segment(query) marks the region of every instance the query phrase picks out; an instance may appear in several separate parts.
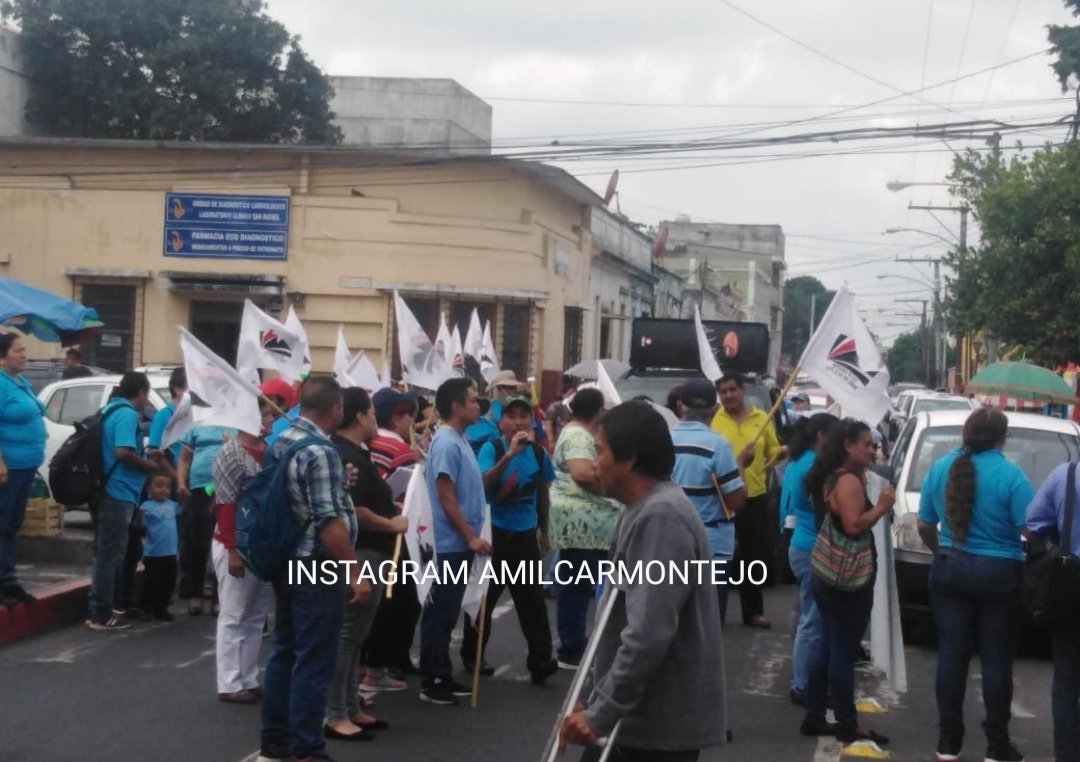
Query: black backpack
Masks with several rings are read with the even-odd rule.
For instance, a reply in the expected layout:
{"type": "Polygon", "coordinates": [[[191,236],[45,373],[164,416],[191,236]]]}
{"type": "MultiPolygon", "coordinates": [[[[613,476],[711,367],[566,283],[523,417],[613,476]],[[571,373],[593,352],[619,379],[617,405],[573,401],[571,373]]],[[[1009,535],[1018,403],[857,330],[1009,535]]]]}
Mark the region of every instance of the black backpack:
{"type": "Polygon", "coordinates": [[[102,438],[104,420],[119,407],[115,406],[104,412],[100,411],[74,424],[75,430],[61,446],[49,464],[49,487],[56,502],[67,507],[92,505],[120,461],[115,461],[108,473],[103,473],[103,457],[102,438]]]}

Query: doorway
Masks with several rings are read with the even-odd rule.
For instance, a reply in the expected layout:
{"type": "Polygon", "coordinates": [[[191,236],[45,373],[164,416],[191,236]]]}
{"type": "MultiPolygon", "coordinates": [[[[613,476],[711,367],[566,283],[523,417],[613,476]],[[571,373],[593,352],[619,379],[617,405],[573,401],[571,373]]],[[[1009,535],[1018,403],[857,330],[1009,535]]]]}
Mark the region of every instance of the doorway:
{"type": "Polygon", "coordinates": [[[243,311],[243,302],[211,301],[191,301],[190,320],[191,332],[211,350],[235,367],[238,344],[243,311]]]}

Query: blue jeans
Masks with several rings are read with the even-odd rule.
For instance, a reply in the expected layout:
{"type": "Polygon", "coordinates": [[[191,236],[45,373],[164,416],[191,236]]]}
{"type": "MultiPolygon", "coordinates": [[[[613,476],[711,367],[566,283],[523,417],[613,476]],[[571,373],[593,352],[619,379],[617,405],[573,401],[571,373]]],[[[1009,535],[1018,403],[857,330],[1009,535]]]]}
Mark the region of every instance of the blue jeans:
{"type": "Polygon", "coordinates": [[[1007,743],[1009,739],[1008,726],[1010,718],[1013,684],[1012,672],[1022,613],[1023,565],[1022,561],[974,555],[943,547],[934,559],[929,576],[930,593],[938,631],[938,658],[936,686],[941,741],[961,747],[964,738],[963,708],[970,658],[977,651],[981,661],[983,702],[987,712],[983,727],[989,744],[1007,743]]]}
{"type": "Polygon", "coordinates": [[[32,487],[36,469],[13,469],[8,471],[8,479],[0,488],[0,586],[17,584],[15,561],[15,538],[23,522],[28,498],[32,487]]]}
{"type": "MultiPolygon", "coordinates": [[[[586,579],[579,583],[560,584],[556,589],[556,613],[559,642],[558,655],[560,659],[578,660],[583,656],[587,643],[588,606],[595,596],[595,586],[586,579]]],[[[581,569],[589,569],[593,580],[599,581],[599,563],[608,557],[608,551],[588,549],[563,549],[559,551],[560,564],[557,568],[557,577],[565,581],[576,579],[581,569]]]]}
{"type": "Polygon", "coordinates": [[[116,500],[103,496],[98,502],[94,511],[94,552],[91,570],[92,587],[89,597],[90,617],[99,622],[108,621],[116,604],[116,589],[118,577],[127,548],[129,527],[136,507],[134,503],[116,500]]]}
{"type": "Polygon", "coordinates": [[[799,588],[799,615],[792,650],[792,668],[791,689],[801,693],[806,693],[811,666],[821,645],[823,636],[823,626],[820,613],[814,600],[812,589],[811,552],[791,547],[788,553],[790,567],[798,582],[799,588]]]}
{"type": "Polygon", "coordinates": [[[323,729],[324,713],[338,655],[338,645],[349,588],[344,582],[344,568],[340,567],[339,584],[320,584],[321,580],[294,579],[290,585],[287,573],[282,573],[273,583],[276,602],[274,633],[264,675],[264,694],[262,700],[262,744],[282,744],[296,757],[326,757],[323,729]]]}
{"type": "Polygon", "coordinates": [[[1080,625],[1056,628],[1053,632],[1053,656],[1052,711],[1054,723],[1054,743],[1056,762],[1080,762],[1080,625]]]}
{"type": "Polygon", "coordinates": [[[855,732],[857,728],[857,714],[854,703],[855,665],[857,650],[868,624],[873,601],[873,580],[860,590],[852,592],[838,591],[811,574],[811,586],[814,600],[821,617],[822,629],[822,643],[811,663],[808,678],[806,700],[806,720],[816,724],[825,723],[826,697],[831,692],[836,720],[838,734],[855,732]]]}
{"type": "MultiPolygon", "coordinates": [[[[421,616],[420,629],[421,644],[420,669],[425,687],[429,687],[436,679],[450,679],[454,670],[450,658],[450,646],[453,630],[460,616],[462,601],[467,583],[444,582],[432,584],[429,602],[424,608],[421,616]]],[[[465,562],[471,563],[473,553],[466,551],[437,553],[441,579],[448,579],[451,569],[456,571],[465,562]]]]}

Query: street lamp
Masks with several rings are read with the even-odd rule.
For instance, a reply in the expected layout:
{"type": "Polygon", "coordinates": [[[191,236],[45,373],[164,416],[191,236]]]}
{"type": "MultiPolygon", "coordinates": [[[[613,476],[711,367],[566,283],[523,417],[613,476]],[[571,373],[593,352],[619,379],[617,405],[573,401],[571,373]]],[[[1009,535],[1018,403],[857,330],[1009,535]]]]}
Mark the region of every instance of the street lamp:
{"type": "Polygon", "coordinates": [[[890,191],[895,193],[914,186],[952,186],[952,183],[942,182],[904,182],[897,180],[886,182],[886,188],[890,191]]]}
{"type": "Polygon", "coordinates": [[[934,289],[934,285],[924,280],[908,276],[891,274],[879,274],[876,276],[879,280],[891,278],[907,280],[924,286],[930,289],[934,289]]]}
{"type": "Polygon", "coordinates": [[[882,235],[887,235],[905,232],[913,232],[933,237],[943,242],[950,247],[954,247],[957,242],[947,239],[939,234],[922,229],[906,227],[895,227],[884,230],[882,235]]]}

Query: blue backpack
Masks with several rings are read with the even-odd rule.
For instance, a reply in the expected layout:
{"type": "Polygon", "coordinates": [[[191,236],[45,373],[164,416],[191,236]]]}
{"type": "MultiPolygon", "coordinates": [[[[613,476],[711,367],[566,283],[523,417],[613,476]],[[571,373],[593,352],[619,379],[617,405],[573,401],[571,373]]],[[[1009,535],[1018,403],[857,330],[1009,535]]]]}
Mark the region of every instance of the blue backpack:
{"type": "Polygon", "coordinates": [[[248,483],[235,508],[235,530],[236,550],[248,569],[261,580],[270,581],[279,575],[294,555],[312,521],[310,515],[304,523],[298,522],[287,493],[287,475],[289,462],[302,449],[313,444],[331,445],[319,437],[308,436],[291,444],[278,456],[272,456],[269,450],[264,457],[262,469],[248,483]]]}

